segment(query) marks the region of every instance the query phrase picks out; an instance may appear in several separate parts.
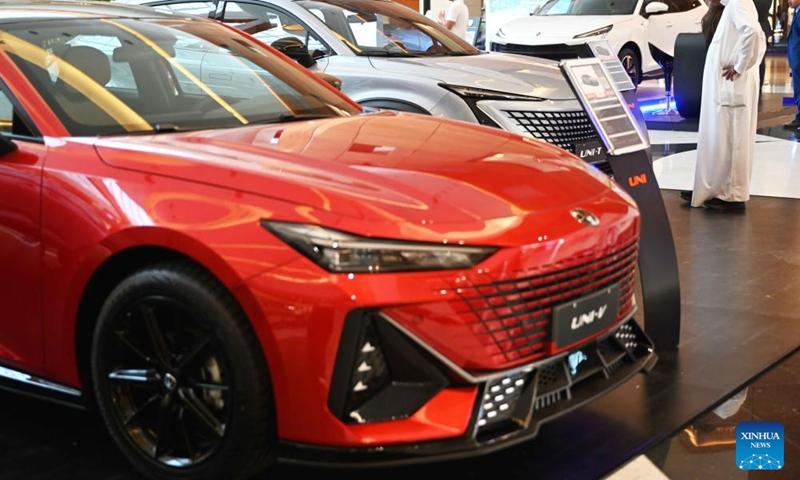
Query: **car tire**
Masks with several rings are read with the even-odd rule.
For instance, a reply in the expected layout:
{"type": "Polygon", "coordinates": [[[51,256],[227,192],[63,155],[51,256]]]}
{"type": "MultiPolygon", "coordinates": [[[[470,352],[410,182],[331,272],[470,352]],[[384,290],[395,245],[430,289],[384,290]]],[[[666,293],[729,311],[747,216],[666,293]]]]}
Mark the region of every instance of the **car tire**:
{"type": "Polygon", "coordinates": [[[642,80],[641,60],[636,52],[629,47],[623,47],[620,51],[618,55],[623,67],[628,74],[637,89],[642,80]]]}
{"type": "Polygon", "coordinates": [[[91,362],[93,386],[99,410],[110,435],[128,460],[148,478],[169,480],[182,479],[244,479],[263,473],[274,462],[277,439],[274,403],[269,375],[260,345],[242,309],[224,286],[205,270],[191,263],[165,263],[144,268],[124,279],[104,301],[93,336],[91,362]]]}

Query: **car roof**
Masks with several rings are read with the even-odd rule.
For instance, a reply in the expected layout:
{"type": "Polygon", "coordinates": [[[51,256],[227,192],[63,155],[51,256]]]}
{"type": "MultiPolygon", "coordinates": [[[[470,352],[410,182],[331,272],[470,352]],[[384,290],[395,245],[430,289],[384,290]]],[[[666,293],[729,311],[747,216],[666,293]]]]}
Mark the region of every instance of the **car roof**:
{"type": "Polygon", "coordinates": [[[155,18],[161,17],[174,18],[171,14],[159,12],[151,8],[131,5],[97,1],[83,2],[68,0],[32,1],[8,0],[0,0],[0,24],[32,19],[96,18],[155,18]]]}

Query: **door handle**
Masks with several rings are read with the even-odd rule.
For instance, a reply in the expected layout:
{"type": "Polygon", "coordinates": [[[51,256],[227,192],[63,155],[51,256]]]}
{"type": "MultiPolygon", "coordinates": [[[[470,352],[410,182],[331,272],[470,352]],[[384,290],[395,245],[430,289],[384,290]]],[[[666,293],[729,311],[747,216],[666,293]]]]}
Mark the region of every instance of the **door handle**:
{"type": "Polygon", "coordinates": [[[666,27],[670,28],[674,25],[670,22],[667,22],[666,25],[666,27]]]}

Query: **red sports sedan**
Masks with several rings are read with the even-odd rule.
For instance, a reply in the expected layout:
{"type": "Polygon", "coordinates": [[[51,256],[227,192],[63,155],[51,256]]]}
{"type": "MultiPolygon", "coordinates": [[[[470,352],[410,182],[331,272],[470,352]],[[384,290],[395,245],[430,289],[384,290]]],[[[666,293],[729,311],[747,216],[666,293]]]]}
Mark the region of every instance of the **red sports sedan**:
{"type": "Polygon", "coordinates": [[[241,33],[211,21],[104,4],[59,2],[42,4],[0,4],[0,303],[0,377],[4,388],[98,410],[122,453],[150,478],[241,479],[264,471],[276,458],[322,465],[383,465],[480,455],[535,437],[541,424],[606,392],[655,363],[653,346],[633,316],[640,217],[634,201],[606,176],[552,145],[489,128],[421,115],[365,110],[284,56],[241,33]]]}

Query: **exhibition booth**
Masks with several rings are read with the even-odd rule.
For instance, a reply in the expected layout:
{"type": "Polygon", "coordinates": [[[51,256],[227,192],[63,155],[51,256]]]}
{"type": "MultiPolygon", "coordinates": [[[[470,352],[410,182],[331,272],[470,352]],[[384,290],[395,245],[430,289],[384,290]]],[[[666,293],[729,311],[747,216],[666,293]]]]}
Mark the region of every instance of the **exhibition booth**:
{"type": "Polygon", "coordinates": [[[9,195],[0,194],[1,244],[16,283],[6,278],[5,300],[19,299],[0,327],[0,390],[0,419],[7,427],[0,435],[0,478],[105,478],[286,478],[308,474],[337,479],[404,478],[413,475],[561,479],[603,479],[641,455],[668,449],[670,439],[799,349],[795,267],[800,248],[785,238],[795,207],[791,200],[754,195],[745,213],[716,214],[688,207],[662,179],[678,150],[690,152],[697,139],[670,142],[694,127],[699,110],[705,40],[696,27],[706,7],[704,1],[585,2],[582,14],[560,0],[466,0],[471,15],[466,39],[455,38],[426,13],[447,9],[447,0],[380,2],[361,0],[196,2],[192,0],[119,0],[137,7],[94,2],[53,7],[0,5],[0,169],[9,195]],[[655,79],[665,102],[643,99],[642,84],[655,79]],[[634,35],[634,21],[653,31],[634,35]]]}

